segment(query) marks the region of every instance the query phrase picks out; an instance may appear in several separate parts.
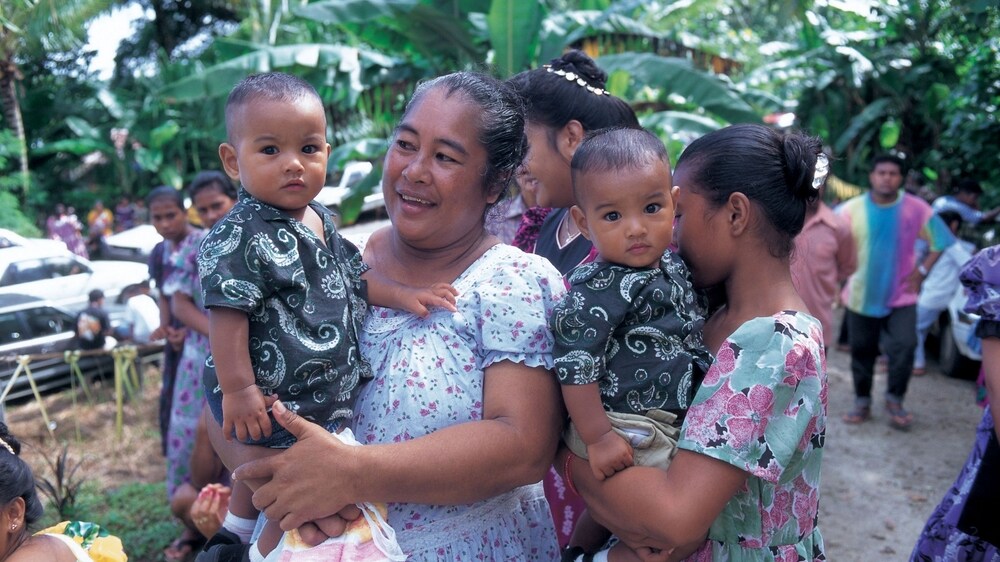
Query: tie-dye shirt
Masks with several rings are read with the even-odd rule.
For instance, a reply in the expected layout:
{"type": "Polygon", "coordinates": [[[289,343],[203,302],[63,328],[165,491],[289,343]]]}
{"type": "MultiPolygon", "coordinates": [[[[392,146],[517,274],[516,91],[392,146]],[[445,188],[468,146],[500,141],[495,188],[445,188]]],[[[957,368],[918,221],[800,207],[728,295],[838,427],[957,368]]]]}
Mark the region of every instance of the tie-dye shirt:
{"type": "Polygon", "coordinates": [[[856,243],[858,255],[857,270],[848,280],[843,291],[843,299],[848,309],[856,313],[873,317],[886,317],[892,309],[915,304],[919,294],[910,289],[906,279],[916,267],[915,243],[919,239],[925,240],[932,252],[941,252],[956,240],[945,224],[922,199],[901,191],[894,203],[884,205],[876,204],[868,193],[847,200],[837,211],[848,223],[856,243]]]}

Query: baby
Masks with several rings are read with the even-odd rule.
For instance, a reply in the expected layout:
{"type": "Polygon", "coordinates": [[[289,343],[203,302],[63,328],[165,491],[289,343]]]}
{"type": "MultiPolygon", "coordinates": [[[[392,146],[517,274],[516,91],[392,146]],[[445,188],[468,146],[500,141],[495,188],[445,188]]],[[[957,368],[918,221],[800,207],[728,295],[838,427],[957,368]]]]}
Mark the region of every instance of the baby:
{"type": "MultiPolygon", "coordinates": [[[[680,423],[697,386],[713,358],[702,342],[703,311],[693,290],[687,266],[668,248],[672,241],[674,215],[669,158],[660,139],[642,129],[602,129],[587,137],[573,156],[571,167],[576,204],[570,211],[582,234],[592,241],[599,254],[596,261],[576,267],[569,275],[570,290],[556,308],[549,322],[555,337],[555,369],[571,421],[563,439],[574,454],[588,459],[595,477],[602,480],[634,464],[666,468],[674,454],[680,423]]],[[[584,512],[569,544],[588,552],[598,549],[607,534],[584,512]]]]}

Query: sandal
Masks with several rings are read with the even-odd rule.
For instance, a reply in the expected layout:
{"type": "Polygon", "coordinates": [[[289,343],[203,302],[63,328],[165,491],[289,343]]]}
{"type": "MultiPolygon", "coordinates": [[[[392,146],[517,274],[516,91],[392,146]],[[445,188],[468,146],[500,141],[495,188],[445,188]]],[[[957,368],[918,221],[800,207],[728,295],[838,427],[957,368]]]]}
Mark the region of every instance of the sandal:
{"type": "Polygon", "coordinates": [[[896,402],[886,401],[886,409],[889,414],[889,425],[895,429],[906,430],[911,426],[913,420],[913,416],[903,408],[902,404],[896,402]]]}
{"type": "Polygon", "coordinates": [[[912,375],[915,376],[922,376],[926,374],[926,369],[923,367],[914,367],[912,371],[912,375]]]}
{"type": "Polygon", "coordinates": [[[190,532],[186,530],[181,536],[174,539],[167,548],[163,550],[164,558],[169,562],[183,562],[190,559],[201,550],[205,543],[206,539],[199,534],[196,536],[191,536],[190,532]]]}
{"type": "Polygon", "coordinates": [[[855,425],[863,423],[871,418],[871,411],[869,406],[855,405],[855,407],[848,413],[843,416],[843,421],[848,424],[855,425]]]}

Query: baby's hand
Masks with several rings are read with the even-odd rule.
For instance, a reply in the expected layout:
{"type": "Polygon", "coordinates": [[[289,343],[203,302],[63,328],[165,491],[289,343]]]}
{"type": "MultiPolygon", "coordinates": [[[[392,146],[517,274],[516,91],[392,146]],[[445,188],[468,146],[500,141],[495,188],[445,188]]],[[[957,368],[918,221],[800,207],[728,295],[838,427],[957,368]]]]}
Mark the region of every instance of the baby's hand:
{"type": "Polygon", "coordinates": [[[458,292],[453,286],[447,283],[436,283],[428,288],[419,288],[407,287],[400,290],[400,307],[422,318],[430,314],[430,307],[441,307],[453,312],[457,310],[455,305],[458,292]]]}
{"type": "Polygon", "coordinates": [[[587,451],[590,466],[595,477],[600,481],[628,467],[633,465],[633,451],[631,445],[623,438],[612,431],[608,431],[599,438],[595,443],[587,445],[587,451]]]}
{"type": "Polygon", "coordinates": [[[246,441],[248,437],[258,440],[271,435],[272,429],[271,423],[267,413],[267,402],[260,389],[255,385],[250,385],[240,390],[227,393],[223,393],[222,405],[223,411],[223,433],[227,440],[232,440],[234,430],[238,441],[246,441]]]}

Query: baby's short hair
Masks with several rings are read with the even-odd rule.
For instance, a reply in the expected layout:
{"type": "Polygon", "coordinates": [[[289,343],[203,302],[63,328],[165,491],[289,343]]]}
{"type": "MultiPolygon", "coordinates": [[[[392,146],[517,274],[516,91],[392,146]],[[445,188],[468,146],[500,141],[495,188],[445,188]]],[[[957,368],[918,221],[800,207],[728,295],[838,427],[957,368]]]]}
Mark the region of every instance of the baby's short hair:
{"type": "Polygon", "coordinates": [[[662,141],[654,134],[643,128],[629,128],[612,127],[597,130],[587,135],[574,154],[571,163],[571,169],[575,199],[579,200],[578,177],[581,173],[600,172],[624,169],[635,169],[651,164],[657,160],[664,162],[669,169],[670,163],[667,151],[662,141]]]}
{"type": "Polygon", "coordinates": [[[278,72],[269,72],[249,75],[234,86],[227,99],[225,110],[227,140],[232,143],[231,132],[235,129],[234,122],[236,109],[251,102],[263,101],[282,102],[291,102],[304,97],[311,97],[321,100],[315,88],[308,82],[298,77],[289,74],[278,72]]]}

